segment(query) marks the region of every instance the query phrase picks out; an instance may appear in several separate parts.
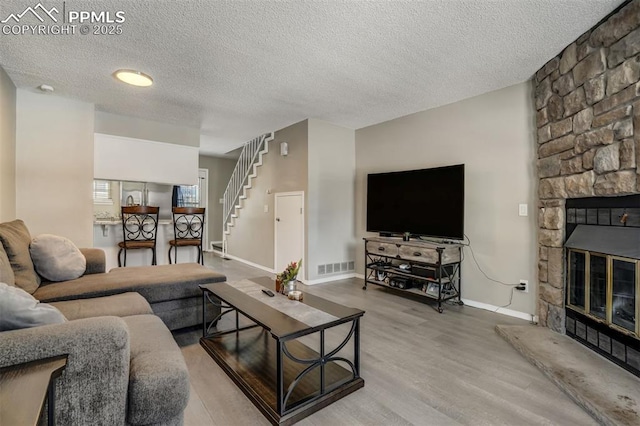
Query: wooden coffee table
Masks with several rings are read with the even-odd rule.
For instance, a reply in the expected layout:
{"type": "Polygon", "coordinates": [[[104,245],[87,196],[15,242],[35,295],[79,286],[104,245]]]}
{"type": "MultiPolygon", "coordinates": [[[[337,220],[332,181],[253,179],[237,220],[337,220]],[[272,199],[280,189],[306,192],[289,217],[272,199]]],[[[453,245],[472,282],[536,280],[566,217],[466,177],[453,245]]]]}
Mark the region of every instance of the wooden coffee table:
{"type": "Polygon", "coordinates": [[[289,300],[284,296],[276,293],[274,297],[267,296],[260,290],[267,288],[275,292],[273,279],[265,277],[231,283],[216,283],[199,285],[203,292],[203,336],[199,341],[204,348],[272,424],[292,424],[364,386],[364,381],[360,376],[359,322],[365,311],[340,305],[310,294],[305,294],[302,302],[289,300]],[[342,324],[348,324],[345,338],[327,349],[325,331],[342,324]],[[225,330],[217,330],[218,320],[228,314],[235,314],[235,326],[225,330]],[[317,351],[302,343],[298,339],[311,335],[320,336],[317,351]],[[211,323],[205,322],[207,305],[212,305],[221,312],[211,323]],[[241,326],[240,316],[249,318],[248,325],[241,326]],[[354,346],[351,356],[342,354],[350,350],[347,346],[350,342],[354,346]]]}

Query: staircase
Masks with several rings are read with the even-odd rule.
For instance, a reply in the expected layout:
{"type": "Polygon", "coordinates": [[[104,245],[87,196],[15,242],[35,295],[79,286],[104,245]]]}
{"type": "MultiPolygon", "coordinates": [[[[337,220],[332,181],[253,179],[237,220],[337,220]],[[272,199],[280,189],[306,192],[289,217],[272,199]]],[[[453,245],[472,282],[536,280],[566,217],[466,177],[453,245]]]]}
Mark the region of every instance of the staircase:
{"type": "Polygon", "coordinates": [[[235,225],[235,221],[238,216],[238,210],[242,208],[242,200],[247,199],[247,190],[251,188],[252,179],[257,176],[257,168],[262,165],[262,159],[264,154],[268,153],[268,142],[274,139],[273,133],[268,133],[255,138],[245,144],[224,193],[223,202],[223,242],[222,251],[225,258],[227,253],[227,237],[230,233],[230,228],[235,225]]]}

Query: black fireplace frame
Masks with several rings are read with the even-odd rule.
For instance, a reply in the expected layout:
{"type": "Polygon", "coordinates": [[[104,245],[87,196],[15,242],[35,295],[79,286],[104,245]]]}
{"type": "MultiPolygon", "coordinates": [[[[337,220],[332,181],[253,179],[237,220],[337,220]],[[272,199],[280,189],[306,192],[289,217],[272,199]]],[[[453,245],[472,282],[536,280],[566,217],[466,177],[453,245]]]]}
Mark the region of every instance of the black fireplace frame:
{"type": "MultiPolygon", "coordinates": [[[[564,302],[566,318],[565,323],[565,330],[567,335],[640,378],[640,336],[632,336],[590,316],[576,310],[568,304],[568,277],[567,270],[569,263],[569,250],[564,248],[565,268],[565,298],[564,302]]],[[[622,196],[567,199],[565,205],[565,242],[579,224],[606,226],[621,226],[640,227],[640,194],[622,196]],[[625,221],[621,222],[622,215],[628,211],[632,213],[625,221]]]]}

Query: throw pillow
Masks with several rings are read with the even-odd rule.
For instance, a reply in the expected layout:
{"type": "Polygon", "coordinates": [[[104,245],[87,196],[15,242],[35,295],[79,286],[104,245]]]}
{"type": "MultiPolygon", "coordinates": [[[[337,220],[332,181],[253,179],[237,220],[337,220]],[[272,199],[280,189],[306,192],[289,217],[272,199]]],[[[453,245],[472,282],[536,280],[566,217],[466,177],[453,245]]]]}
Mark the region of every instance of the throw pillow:
{"type": "Polygon", "coordinates": [[[15,275],[15,285],[32,294],[36,291],[40,284],[40,278],[36,273],[29,252],[29,246],[31,239],[30,233],[22,220],[15,220],[13,222],[0,223],[0,242],[3,246],[15,275]]]}
{"type": "Polygon", "coordinates": [[[11,286],[15,286],[15,275],[14,273],[7,255],[1,243],[0,244],[0,282],[4,282],[11,286]]]}
{"type": "Polygon", "coordinates": [[[59,236],[48,234],[42,234],[33,239],[30,246],[31,257],[33,261],[36,271],[45,279],[53,282],[70,280],[78,278],[83,275],[86,269],[86,259],[78,248],[69,239],[59,236]]]}
{"type": "Polygon", "coordinates": [[[49,304],[41,303],[25,291],[17,287],[10,286],[5,283],[0,283],[0,331],[5,331],[66,322],[64,315],[57,309],[49,304]]]}

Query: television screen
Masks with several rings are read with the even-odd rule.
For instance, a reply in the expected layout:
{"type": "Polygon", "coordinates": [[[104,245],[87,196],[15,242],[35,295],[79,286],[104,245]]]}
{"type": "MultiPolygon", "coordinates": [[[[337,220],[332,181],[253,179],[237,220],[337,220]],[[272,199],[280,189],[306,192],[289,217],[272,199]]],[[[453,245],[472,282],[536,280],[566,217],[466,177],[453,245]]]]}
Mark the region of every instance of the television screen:
{"type": "Polygon", "coordinates": [[[455,239],[464,239],[464,164],[426,169],[373,174],[369,174],[367,181],[367,231],[392,234],[401,234],[407,232],[416,235],[455,239]]]}

